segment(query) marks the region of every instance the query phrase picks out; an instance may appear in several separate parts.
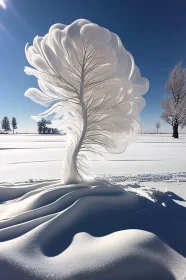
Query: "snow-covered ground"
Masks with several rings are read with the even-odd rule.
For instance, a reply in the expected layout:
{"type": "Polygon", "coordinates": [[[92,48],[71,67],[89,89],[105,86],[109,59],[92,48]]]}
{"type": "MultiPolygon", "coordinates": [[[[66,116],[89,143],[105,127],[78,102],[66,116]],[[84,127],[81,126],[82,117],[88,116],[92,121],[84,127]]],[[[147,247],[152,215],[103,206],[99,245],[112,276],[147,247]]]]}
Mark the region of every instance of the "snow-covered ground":
{"type": "MultiPolygon", "coordinates": [[[[162,135],[150,135],[147,134],[139,136],[136,142],[129,146],[123,154],[119,155],[112,155],[105,153],[106,161],[95,158],[88,162],[89,171],[94,176],[109,178],[113,182],[121,183],[136,182],[142,185],[154,186],[164,190],[167,188],[175,190],[175,185],[179,193],[183,194],[182,189],[186,187],[186,135],[181,134],[179,139],[172,139],[170,134],[162,135]]],[[[0,135],[0,182],[13,182],[40,179],[59,179],[62,175],[62,167],[65,150],[66,136],[38,135],[31,135],[0,135]]]]}
{"type": "MultiPolygon", "coordinates": [[[[120,181],[140,181],[144,182],[149,181],[186,181],[186,135],[180,135],[180,139],[173,139],[168,135],[139,135],[137,141],[128,147],[124,153],[119,155],[112,155],[105,153],[107,161],[101,161],[95,158],[88,162],[89,170],[93,175],[100,174],[120,176],[120,181]]],[[[61,178],[61,172],[65,149],[65,136],[20,135],[0,135],[0,182],[5,181],[23,181],[29,179],[52,179],[61,178]]]]}
{"type": "Polygon", "coordinates": [[[93,157],[89,164],[89,168],[92,174],[98,177],[109,179],[112,185],[104,185],[95,182],[92,186],[82,185],[63,186],[60,181],[62,164],[65,146],[65,136],[14,135],[0,135],[0,279],[5,280],[23,279],[28,280],[116,280],[151,280],[186,280],[186,178],[186,136],[180,134],[180,139],[172,139],[170,135],[140,135],[137,141],[126,149],[123,155],[106,155],[107,160],[103,162],[93,157]]]}

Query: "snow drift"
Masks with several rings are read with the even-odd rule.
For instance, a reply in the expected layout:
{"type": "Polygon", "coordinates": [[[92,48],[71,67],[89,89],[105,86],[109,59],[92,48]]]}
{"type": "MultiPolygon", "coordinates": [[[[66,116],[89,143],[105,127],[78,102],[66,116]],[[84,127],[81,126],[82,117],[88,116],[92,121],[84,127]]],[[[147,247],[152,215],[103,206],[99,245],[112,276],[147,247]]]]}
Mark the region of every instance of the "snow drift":
{"type": "Polygon", "coordinates": [[[183,201],[183,207],[172,200],[182,199],[169,192],[165,193],[155,190],[145,190],[136,185],[127,187],[110,185],[96,185],[92,186],[78,185],[62,186],[60,181],[51,181],[28,184],[1,185],[0,192],[5,194],[1,196],[0,215],[0,266],[1,280],[22,279],[26,280],[33,279],[70,279],[90,279],[94,280],[111,279],[123,280],[138,279],[183,279],[186,265],[185,257],[186,253],[186,212],[183,201]]]}

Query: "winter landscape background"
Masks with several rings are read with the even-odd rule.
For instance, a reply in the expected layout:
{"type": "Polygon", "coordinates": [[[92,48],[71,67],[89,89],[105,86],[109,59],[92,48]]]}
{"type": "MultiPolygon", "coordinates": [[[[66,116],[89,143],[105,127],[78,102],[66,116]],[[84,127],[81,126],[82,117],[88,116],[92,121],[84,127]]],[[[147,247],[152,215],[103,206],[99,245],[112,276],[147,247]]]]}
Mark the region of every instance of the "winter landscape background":
{"type": "Polygon", "coordinates": [[[62,0],[49,1],[0,0],[0,120],[3,124],[0,128],[0,279],[5,280],[137,280],[186,280],[186,164],[186,96],[186,26],[185,13],[186,3],[181,0],[177,2],[164,1],[62,0]],[[88,154],[88,161],[84,156],[84,151],[100,151],[104,157],[88,154]],[[85,159],[86,170],[92,177],[83,177],[81,159],[85,159]],[[40,105],[52,106],[38,117],[42,110],[40,105]],[[23,70],[26,65],[25,72],[36,77],[27,77],[23,70]],[[109,149],[111,153],[103,151],[103,146],[109,149]],[[36,123],[40,117],[45,117],[40,122],[36,123]],[[151,85],[148,91],[148,79],[151,85]],[[140,116],[141,130],[138,122],[140,116]],[[114,33],[118,34],[121,40],[114,33]]]}
{"type": "MultiPolygon", "coordinates": [[[[181,134],[179,139],[173,139],[170,134],[158,135],[148,134],[139,135],[137,141],[129,146],[124,154],[112,155],[108,153],[104,152],[105,160],[96,158],[92,156],[88,164],[89,170],[93,176],[100,174],[110,176],[118,176],[119,183],[127,181],[134,182],[156,182],[167,181],[171,183],[164,186],[174,185],[171,182],[178,184],[186,181],[186,172],[185,168],[186,158],[186,135],[181,134]],[[122,175],[121,177],[117,175],[122,175]]],[[[60,179],[66,142],[66,136],[56,135],[33,135],[1,135],[0,140],[0,157],[1,161],[0,176],[0,182],[8,182],[29,180],[48,179],[60,179]]]]}
{"type": "MultiPolygon", "coordinates": [[[[137,141],[129,146],[124,154],[112,155],[104,152],[105,160],[96,158],[92,156],[88,162],[88,169],[92,176],[108,179],[113,183],[120,184],[138,184],[142,186],[150,187],[159,189],[163,191],[172,191],[181,197],[186,200],[186,172],[185,168],[186,160],[186,135],[181,134],[179,139],[175,139],[171,138],[171,134],[144,134],[138,136],[137,141]]],[[[25,181],[29,182],[56,179],[60,180],[62,171],[63,159],[65,151],[66,140],[66,136],[56,135],[26,135],[1,135],[0,140],[0,183],[7,182],[11,183],[25,181]]]]}
{"type": "Polygon", "coordinates": [[[181,135],[179,139],[174,139],[167,135],[139,135],[137,141],[127,148],[124,154],[111,156],[107,153],[105,162],[92,157],[88,165],[92,175],[100,174],[100,178],[108,179],[113,184],[109,187],[98,183],[90,187],[82,184],[78,185],[63,186],[60,179],[65,147],[65,136],[39,135],[1,135],[0,151],[1,169],[0,196],[1,200],[0,211],[0,268],[5,280],[21,279],[32,280],[48,279],[65,280],[76,279],[80,280],[91,279],[105,279],[109,280],[118,279],[151,279],[184,280],[186,276],[185,265],[186,250],[185,233],[186,180],[185,167],[186,135],[181,135]],[[11,270],[8,266],[11,261],[11,270]]]}

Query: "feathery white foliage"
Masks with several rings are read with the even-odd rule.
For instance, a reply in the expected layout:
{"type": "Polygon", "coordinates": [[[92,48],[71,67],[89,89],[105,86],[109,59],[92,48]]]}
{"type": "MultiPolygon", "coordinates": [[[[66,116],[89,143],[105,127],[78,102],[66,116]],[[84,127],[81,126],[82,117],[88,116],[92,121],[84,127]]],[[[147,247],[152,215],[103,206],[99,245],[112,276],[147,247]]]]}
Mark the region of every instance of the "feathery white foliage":
{"type": "Polygon", "coordinates": [[[33,68],[25,67],[25,72],[29,75],[37,76],[40,90],[35,88],[31,88],[26,91],[25,96],[42,105],[51,107],[35,118],[45,117],[54,114],[53,123],[54,126],[66,132],[69,137],[63,173],[63,178],[65,183],[71,183],[82,181],[84,177],[84,166],[83,161],[86,157],[85,152],[91,152],[95,153],[95,146],[101,146],[111,153],[119,153],[123,152],[128,144],[134,141],[140,129],[139,118],[140,113],[144,106],[145,102],[142,95],[146,93],[148,89],[148,80],[141,77],[139,69],[135,64],[132,56],[123,46],[121,41],[117,35],[104,28],[83,19],[80,19],[67,26],[60,24],[56,24],[51,27],[48,34],[43,37],[34,37],[33,46],[26,45],[26,57],[33,68]]]}

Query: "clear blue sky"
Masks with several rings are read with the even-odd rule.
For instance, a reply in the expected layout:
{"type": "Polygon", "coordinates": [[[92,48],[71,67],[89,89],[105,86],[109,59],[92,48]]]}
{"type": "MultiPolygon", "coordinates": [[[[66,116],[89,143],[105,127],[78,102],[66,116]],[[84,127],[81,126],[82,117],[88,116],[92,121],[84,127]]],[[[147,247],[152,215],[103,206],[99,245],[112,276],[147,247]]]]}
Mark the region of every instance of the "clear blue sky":
{"type": "MultiPolygon", "coordinates": [[[[36,131],[36,123],[30,119],[30,115],[37,114],[43,110],[41,106],[24,97],[24,93],[28,88],[37,86],[36,78],[25,75],[23,70],[27,63],[24,52],[24,47],[26,43],[32,44],[33,38],[37,35],[43,36],[47,33],[49,28],[52,24],[59,23],[68,24],[79,18],[85,18],[102,26],[119,35],[126,49],[130,51],[134,57],[136,63],[139,67],[143,76],[147,77],[150,82],[150,89],[145,97],[147,104],[141,116],[143,131],[155,131],[154,125],[159,118],[161,110],[161,100],[165,93],[164,86],[170,71],[174,65],[182,59],[184,67],[186,64],[186,0],[180,0],[175,1],[167,0],[146,1],[142,0],[82,0],[6,0],[7,9],[3,9],[0,5],[0,121],[5,114],[10,118],[14,115],[17,119],[19,128],[18,132],[32,132],[36,131]]],[[[171,131],[172,128],[162,122],[161,131],[171,131]]]]}

